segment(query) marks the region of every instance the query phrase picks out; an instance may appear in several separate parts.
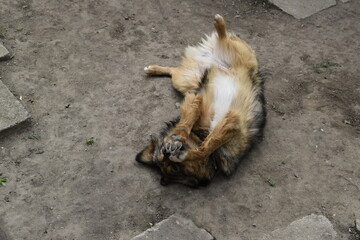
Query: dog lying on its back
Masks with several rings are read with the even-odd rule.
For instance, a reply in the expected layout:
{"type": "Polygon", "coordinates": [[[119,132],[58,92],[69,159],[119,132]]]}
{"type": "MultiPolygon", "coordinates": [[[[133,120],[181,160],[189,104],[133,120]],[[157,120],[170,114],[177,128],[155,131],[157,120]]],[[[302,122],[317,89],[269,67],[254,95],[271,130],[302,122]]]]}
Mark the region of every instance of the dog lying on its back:
{"type": "Polygon", "coordinates": [[[162,173],[161,184],[173,182],[185,184],[193,187],[209,183],[218,168],[227,176],[233,173],[240,160],[262,134],[262,130],[265,124],[266,111],[265,111],[262,79],[257,76],[258,67],[255,53],[247,43],[226,30],[225,20],[220,15],[216,15],[214,24],[216,32],[206,38],[196,47],[187,47],[181,63],[179,67],[162,67],[155,65],[151,65],[145,68],[145,72],[149,75],[168,75],[172,77],[172,85],[185,96],[181,108],[180,119],[169,123],[164,131],[157,137],[153,137],[148,145],[136,156],[136,160],[142,163],[159,167],[162,173]]]}

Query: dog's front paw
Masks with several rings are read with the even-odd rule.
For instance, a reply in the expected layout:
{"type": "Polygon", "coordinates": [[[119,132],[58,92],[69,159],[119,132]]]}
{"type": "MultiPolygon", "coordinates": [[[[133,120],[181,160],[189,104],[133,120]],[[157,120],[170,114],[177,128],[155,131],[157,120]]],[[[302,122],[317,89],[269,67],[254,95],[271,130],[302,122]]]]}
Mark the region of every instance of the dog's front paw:
{"type": "Polygon", "coordinates": [[[164,153],[165,153],[169,155],[169,159],[174,162],[181,162],[186,158],[186,154],[187,152],[183,143],[182,144],[183,139],[181,137],[174,135],[165,139],[164,140],[164,153]]]}

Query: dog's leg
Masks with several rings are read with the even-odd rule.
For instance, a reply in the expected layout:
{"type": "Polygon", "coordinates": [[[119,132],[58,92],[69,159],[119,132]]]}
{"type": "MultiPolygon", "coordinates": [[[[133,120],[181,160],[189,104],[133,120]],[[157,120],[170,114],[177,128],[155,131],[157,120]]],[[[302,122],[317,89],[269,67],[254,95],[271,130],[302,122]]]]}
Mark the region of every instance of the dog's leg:
{"type": "Polygon", "coordinates": [[[249,45],[243,40],[232,34],[227,33],[226,28],[225,20],[221,16],[217,14],[215,17],[215,21],[214,25],[218,36],[219,49],[217,50],[221,52],[222,60],[229,64],[233,68],[243,68],[245,67],[249,69],[249,74],[253,76],[257,73],[257,62],[255,53],[249,45]]]}
{"type": "Polygon", "coordinates": [[[198,120],[200,116],[201,112],[202,96],[196,95],[192,93],[186,94],[183,102],[181,106],[181,113],[179,122],[169,134],[168,136],[164,138],[164,145],[166,152],[171,153],[179,152],[186,140],[189,136],[194,125],[198,120]]]}
{"type": "Polygon", "coordinates": [[[144,70],[148,75],[159,75],[172,76],[176,68],[172,67],[163,67],[156,65],[152,65],[145,67],[144,70]]]}
{"type": "Polygon", "coordinates": [[[215,20],[214,25],[218,35],[219,39],[223,39],[226,38],[227,35],[226,30],[226,26],[225,21],[222,16],[221,16],[218,14],[215,15],[215,20]]]}
{"type": "Polygon", "coordinates": [[[192,93],[187,93],[189,94],[186,94],[183,102],[180,108],[181,112],[180,119],[178,123],[173,130],[170,135],[172,136],[176,136],[179,138],[186,138],[189,136],[192,129],[194,125],[197,121],[199,119],[200,115],[202,100],[202,96],[196,95],[192,93]]]}
{"type": "Polygon", "coordinates": [[[201,81],[201,78],[196,74],[190,74],[188,73],[188,69],[181,67],[163,67],[156,65],[151,65],[149,66],[144,68],[145,71],[147,75],[155,76],[156,75],[170,76],[172,77],[172,81],[173,87],[184,95],[189,91],[195,90],[199,88],[199,85],[201,81]]]}
{"type": "Polygon", "coordinates": [[[241,134],[241,129],[245,127],[241,125],[240,117],[239,113],[233,111],[229,111],[218,123],[213,130],[209,135],[204,141],[199,150],[200,153],[206,157],[210,156],[214,151],[225,144],[236,136],[241,134]]]}
{"type": "Polygon", "coordinates": [[[179,151],[173,154],[172,159],[177,162],[188,161],[192,161],[200,163],[199,167],[207,165],[208,160],[210,155],[216,150],[227,143],[235,137],[237,138],[237,140],[244,150],[246,147],[248,137],[244,136],[244,132],[243,129],[247,128],[241,123],[240,116],[237,112],[231,111],[226,114],[213,130],[206,138],[199,148],[197,150],[179,151]]]}

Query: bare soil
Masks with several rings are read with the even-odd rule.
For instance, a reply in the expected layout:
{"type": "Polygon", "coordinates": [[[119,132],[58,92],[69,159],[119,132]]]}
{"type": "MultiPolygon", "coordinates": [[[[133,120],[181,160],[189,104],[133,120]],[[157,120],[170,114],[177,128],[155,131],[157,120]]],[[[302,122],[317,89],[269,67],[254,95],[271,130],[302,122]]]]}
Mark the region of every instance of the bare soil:
{"type": "Polygon", "coordinates": [[[71,0],[58,1],[52,0],[1,0],[0,7],[1,40],[15,56],[12,60],[0,63],[0,78],[21,101],[33,117],[29,122],[0,134],[0,175],[9,178],[6,186],[0,187],[0,235],[4,240],[65,239],[130,239],[155,223],[175,213],[191,219],[199,226],[208,230],[219,240],[256,239],[303,216],[313,213],[322,214],[329,218],[341,239],[355,238],[348,230],[354,225],[354,212],[360,209],[360,20],[360,1],[353,0],[345,4],[341,3],[304,20],[299,21],[262,1],[243,0],[234,1],[118,0],[101,1],[71,0]],[[264,139],[240,165],[235,175],[228,179],[219,174],[208,187],[193,189],[179,185],[161,186],[159,174],[135,162],[134,156],[147,143],[150,134],[156,133],[163,127],[163,123],[179,116],[175,103],[181,100],[168,78],[146,78],[142,69],[149,64],[177,65],[185,46],[199,42],[203,34],[212,32],[213,15],[222,14],[228,22],[228,28],[249,42],[257,52],[261,71],[266,77],[266,91],[268,118],[264,139]],[[93,144],[86,144],[86,140],[93,137],[93,144]]]}

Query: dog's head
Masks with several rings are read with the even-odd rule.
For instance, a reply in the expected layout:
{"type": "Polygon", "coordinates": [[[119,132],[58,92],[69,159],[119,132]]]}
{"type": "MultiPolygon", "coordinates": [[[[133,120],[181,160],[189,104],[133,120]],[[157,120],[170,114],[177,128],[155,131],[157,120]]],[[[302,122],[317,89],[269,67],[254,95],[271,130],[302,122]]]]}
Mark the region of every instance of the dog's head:
{"type": "MultiPolygon", "coordinates": [[[[193,187],[196,187],[202,185],[206,185],[209,183],[215,172],[215,168],[209,162],[209,166],[205,166],[198,161],[191,161],[175,159],[172,158],[169,152],[166,148],[166,143],[165,139],[173,136],[157,137],[152,136],[150,141],[146,147],[136,156],[136,161],[143,163],[147,165],[156,167],[160,169],[162,177],[160,182],[162,185],[166,185],[170,183],[178,183],[193,187]]],[[[180,150],[184,152],[191,149],[195,149],[198,145],[200,140],[196,139],[196,136],[191,135],[189,139],[184,140],[181,144],[180,150]]]]}

